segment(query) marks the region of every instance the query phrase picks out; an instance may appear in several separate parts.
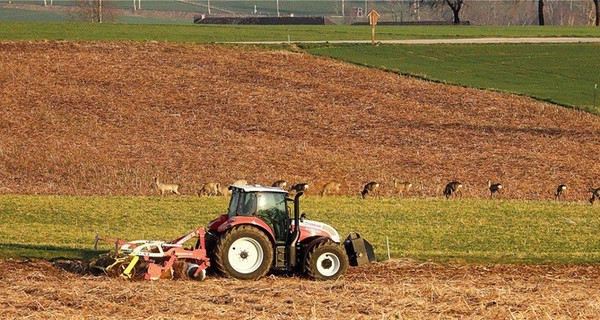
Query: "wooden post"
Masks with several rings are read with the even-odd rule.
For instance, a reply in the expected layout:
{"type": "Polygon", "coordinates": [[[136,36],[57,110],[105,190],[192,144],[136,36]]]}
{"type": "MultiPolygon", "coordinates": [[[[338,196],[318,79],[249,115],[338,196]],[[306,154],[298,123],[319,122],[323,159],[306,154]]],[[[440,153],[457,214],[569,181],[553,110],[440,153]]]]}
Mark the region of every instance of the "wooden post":
{"type": "Polygon", "coordinates": [[[373,47],[375,44],[375,26],[377,25],[377,21],[380,16],[375,10],[373,10],[368,14],[369,20],[369,22],[371,26],[372,32],[371,38],[373,47]]]}
{"type": "Polygon", "coordinates": [[[102,0],[98,0],[98,22],[101,23],[102,23],[102,0]]]}

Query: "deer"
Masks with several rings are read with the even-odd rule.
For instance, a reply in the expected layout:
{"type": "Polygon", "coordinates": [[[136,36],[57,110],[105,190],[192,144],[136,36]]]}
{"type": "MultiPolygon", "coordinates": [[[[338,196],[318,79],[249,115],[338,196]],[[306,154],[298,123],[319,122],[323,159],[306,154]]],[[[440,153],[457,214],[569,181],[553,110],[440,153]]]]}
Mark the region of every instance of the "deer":
{"type": "Polygon", "coordinates": [[[325,184],[321,192],[321,196],[338,194],[340,190],[341,184],[341,183],[334,181],[328,182],[330,183],[325,184]]]}
{"type": "Polygon", "coordinates": [[[493,198],[495,193],[500,193],[500,190],[504,187],[500,184],[502,183],[498,183],[492,184],[490,180],[487,181],[488,188],[490,192],[490,198],[493,198]]]}
{"type": "Polygon", "coordinates": [[[290,189],[289,191],[291,192],[293,191],[298,192],[303,191],[307,191],[309,187],[309,184],[307,183],[297,183],[299,184],[294,184],[290,189]]]}
{"type": "Polygon", "coordinates": [[[412,183],[408,182],[409,181],[400,182],[395,178],[393,178],[393,185],[395,190],[401,195],[403,195],[404,192],[409,192],[412,187],[412,183]]]}
{"type": "Polygon", "coordinates": [[[181,195],[178,191],[179,185],[175,184],[171,184],[161,183],[157,177],[154,177],[154,181],[157,188],[160,193],[161,197],[164,196],[165,192],[170,192],[174,194],[181,195]]]}
{"type": "Polygon", "coordinates": [[[287,186],[287,182],[284,180],[276,180],[272,185],[272,187],[277,187],[283,189],[285,189],[287,186]]]}
{"type": "Polygon", "coordinates": [[[456,181],[451,181],[453,182],[448,183],[445,188],[443,192],[444,196],[448,199],[452,196],[457,196],[462,197],[462,190],[463,186],[460,182],[456,181]]]}
{"type": "Polygon", "coordinates": [[[212,182],[204,184],[198,193],[199,196],[207,196],[209,197],[222,195],[222,191],[220,183],[217,183],[212,182]]]}
{"type": "Polygon", "coordinates": [[[563,192],[567,189],[567,186],[563,184],[562,184],[557,187],[556,192],[554,196],[554,200],[557,201],[559,201],[561,196],[562,196],[563,192]]]}
{"type": "Polygon", "coordinates": [[[589,201],[592,205],[593,205],[596,200],[600,200],[600,188],[590,188],[589,191],[590,193],[591,191],[592,195],[589,201]]]}
{"type": "Polygon", "coordinates": [[[363,190],[361,191],[361,195],[363,199],[365,199],[367,195],[374,193],[379,187],[380,186],[379,183],[373,181],[368,183],[363,187],[363,190]]]}

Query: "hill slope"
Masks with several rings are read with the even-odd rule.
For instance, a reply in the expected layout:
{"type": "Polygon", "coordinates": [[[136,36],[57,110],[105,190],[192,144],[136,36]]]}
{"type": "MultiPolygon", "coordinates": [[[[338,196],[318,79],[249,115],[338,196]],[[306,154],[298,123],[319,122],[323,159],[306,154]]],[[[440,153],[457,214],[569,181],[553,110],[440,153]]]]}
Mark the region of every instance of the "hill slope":
{"type": "Polygon", "coordinates": [[[67,194],[150,194],[152,176],[182,184],[182,193],[194,194],[202,183],[209,181],[229,182],[241,177],[264,185],[280,178],[295,182],[307,181],[317,187],[334,178],[344,182],[344,192],[356,194],[361,184],[371,180],[383,181],[385,192],[389,192],[392,176],[414,182],[418,195],[438,195],[447,181],[458,179],[466,185],[466,195],[475,197],[486,196],[486,180],[501,181],[506,187],[505,198],[549,198],[559,182],[569,185],[570,199],[584,199],[588,187],[599,183],[600,164],[597,158],[600,141],[600,117],[509,95],[425,82],[303,54],[221,47],[147,43],[1,42],[0,47],[0,136],[0,186],[4,192],[67,194]]]}

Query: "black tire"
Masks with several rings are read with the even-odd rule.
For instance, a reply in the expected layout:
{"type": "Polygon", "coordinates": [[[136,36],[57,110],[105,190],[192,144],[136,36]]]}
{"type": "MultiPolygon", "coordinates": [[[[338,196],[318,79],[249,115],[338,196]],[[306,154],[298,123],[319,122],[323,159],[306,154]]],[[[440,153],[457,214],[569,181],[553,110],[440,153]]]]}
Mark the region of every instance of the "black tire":
{"type": "Polygon", "coordinates": [[[317,280],[333,280],[337,279],[344,274],[349,264],[347,255],[345,249],[341,246],[329,240],[326,240],[314,246],[309,252],[306,259],[306,270],[308,277],[317,280]]]}
{"type": "Polygon", "coordinates": [[[273,258],[273,250],[271,242],[263,231],[251,226],[240,226],[229,230],[222,235],[216,245],[214,252],[214,267],[221,275],[243,280],[256,280],[266,275],[270,268],[273,258]]]}

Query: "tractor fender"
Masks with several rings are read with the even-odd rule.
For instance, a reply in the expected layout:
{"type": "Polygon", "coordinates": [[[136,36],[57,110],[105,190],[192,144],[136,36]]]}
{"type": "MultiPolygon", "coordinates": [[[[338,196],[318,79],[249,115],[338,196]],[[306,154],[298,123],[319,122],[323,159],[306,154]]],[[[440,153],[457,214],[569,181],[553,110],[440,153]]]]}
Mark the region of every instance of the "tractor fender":
{"type": "Polygon", "coordinates": [[[265,233],[268,237],[272,243],[276,243],[275,236],[269,225],[262,220],[256,217],[250,216],[237,216],[228,219],[225,223],[223,223],[219,226],[217,230],[219,233],[223,233],[232,228],[237,226],[244,225],[250,225],[256,227],[265,233]]]}
{"type": "Polygon", "coordinates": [[[300,270],[302,273],[306,272],[306,261],[308,254],[313,247],[324,241],[331,240],[327,237],[323,236],[319,236],[315,237],[309,238],[303,240],[301,244],[301,251],[300,258],[301,256],[300,265],[300,270]]]}

